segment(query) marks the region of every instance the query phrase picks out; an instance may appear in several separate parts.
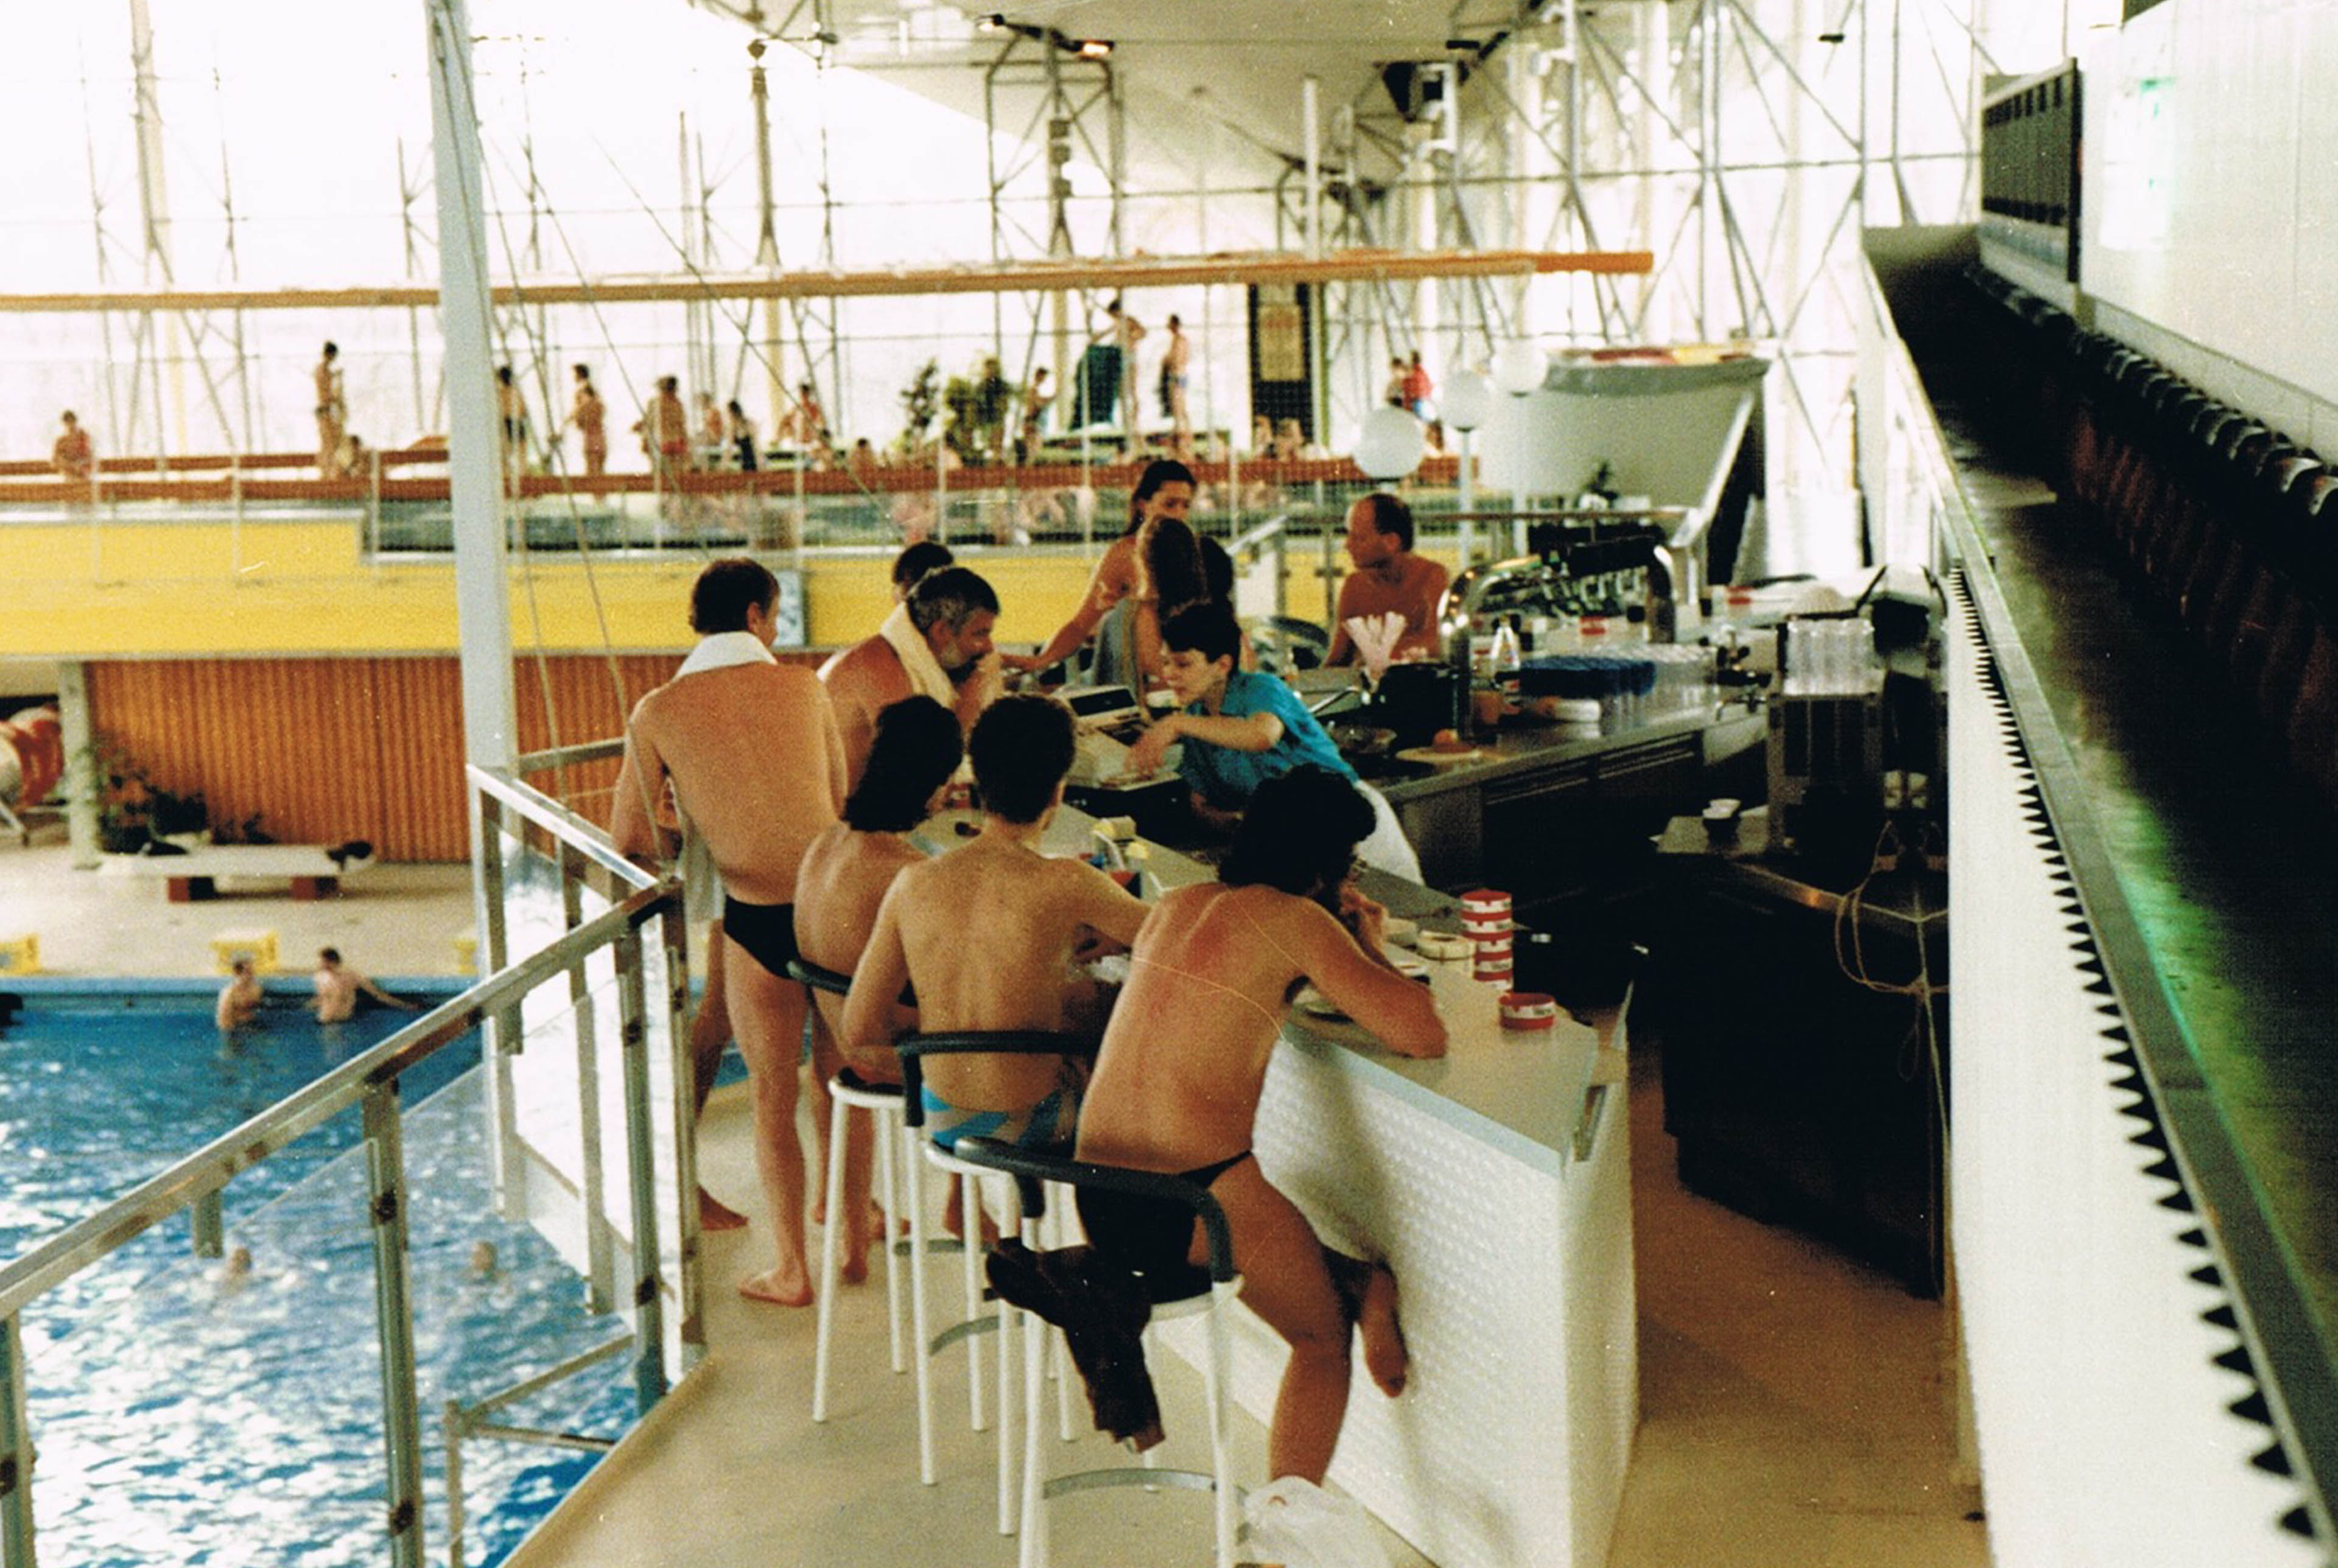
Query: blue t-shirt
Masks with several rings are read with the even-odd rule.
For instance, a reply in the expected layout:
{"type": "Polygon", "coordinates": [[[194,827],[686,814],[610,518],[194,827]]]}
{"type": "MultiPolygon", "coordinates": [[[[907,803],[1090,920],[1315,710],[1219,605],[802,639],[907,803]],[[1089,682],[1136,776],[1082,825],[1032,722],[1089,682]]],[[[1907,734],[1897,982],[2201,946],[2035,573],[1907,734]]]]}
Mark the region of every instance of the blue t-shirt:
{"type": "MultiPolygon", "coordinates": [[[[1243,751],[1181,736],[1180,774],[1210,806],[1224,811],[1243,808],[1262,782],[1304,765],[1319,766],[1352,782],[1358,779],[1321,726],[1290,687],[1274,675],[1237,670],[1230,674],[1219,715],[1234,719],[1266,711],[1281,720],[1284,730],[1276,744],[1263,752],[1243,751]]],[[[1184,710],[1189,715],[1210,716],[1206,707],[1197,703],[1184,710]]]]}

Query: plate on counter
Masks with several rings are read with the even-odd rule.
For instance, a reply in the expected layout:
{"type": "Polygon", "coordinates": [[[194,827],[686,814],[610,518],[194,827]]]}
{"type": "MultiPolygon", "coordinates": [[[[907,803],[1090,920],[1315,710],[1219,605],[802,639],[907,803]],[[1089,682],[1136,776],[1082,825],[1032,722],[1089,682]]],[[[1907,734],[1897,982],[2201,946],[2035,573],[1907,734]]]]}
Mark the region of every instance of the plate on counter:
{"type": "Polygon", "coordinates": [[[1492,754],[1482,747],[1471,747],[1457,750],[1441,750],[1430,746],[1417,746],[1398,750],[1393,755],[1397,760],[1443,768],[1488,760],[1492,754]]]}
{"type": "MultiPolygon", "coordinates": [[[[1299,1011],[1322,1021],[1339,1023],[1352,1022],[1351,1018],[1314,986],[1311,984],[1302,989],[1292,1004],[1299,1011]]],[[[1390,954],[1390,957],[1393,967],[1407,977],[1422,984],[1429,983],[1430,969],[1427,963],[1408,954],[1390,954]]]]}

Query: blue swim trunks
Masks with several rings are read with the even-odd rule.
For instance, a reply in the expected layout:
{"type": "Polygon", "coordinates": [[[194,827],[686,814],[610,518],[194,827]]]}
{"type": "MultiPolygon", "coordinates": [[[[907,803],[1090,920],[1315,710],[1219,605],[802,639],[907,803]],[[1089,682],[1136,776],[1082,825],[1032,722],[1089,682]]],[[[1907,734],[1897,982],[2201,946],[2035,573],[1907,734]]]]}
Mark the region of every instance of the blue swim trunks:
{"type": "Polygon", "coordinates": [[[938,1097],[929,1086],[922,1089],[926,1132],[932,1142],[945,1151],[952,1151],[962,1137],[989,1137],[1026,1150],[1048,1152],[1067,1151],[1074,1142],[1078,1102],[1077,1090],[1066,1083],[1030,1107],[1017,1112],[963,1110],[938,1097]]]}

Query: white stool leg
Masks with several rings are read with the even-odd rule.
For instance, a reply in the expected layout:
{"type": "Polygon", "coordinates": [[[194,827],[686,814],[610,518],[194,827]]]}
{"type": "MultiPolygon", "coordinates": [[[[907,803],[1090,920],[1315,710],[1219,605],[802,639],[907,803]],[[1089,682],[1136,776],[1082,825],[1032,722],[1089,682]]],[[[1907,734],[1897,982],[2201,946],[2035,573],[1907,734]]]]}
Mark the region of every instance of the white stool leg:
{"type": "MultiPolygon", "coordinates": [[[[981,1181],[968,1176],[960,1181],[961,1200],[963,1319],[969,1322],[979,1317],[982,1308],[977,1266],[985,1210],[981,1181]]],[[[988,1429],[978,1341],[968,1340],[968,1391],[970,1427],[978,1433],[988,1429]]]]}
{"type": "MultiPolygon", "coordinates": [[[[1046,1335],[1050,1369],[1056,1387],[1058,1440],[1068,1443],[1076,1440],[1071,1385],[1076,1373],[1070,1361],[1067,1344],[1060,1331],[1051,1331],[1046,1335]]],[[[1074,1245],[1071,1205],[1075,1198],[1071,1188],[1058,1184],[1051,1197],[1048,1221],[1053,1232],[1052,1247],[1059,1249],[1074,1245]]]]}
{"type": "Polygon", "coordinates": [[[1231,1368],[1231,1347],[1227,1308],[1233,1298],[1233,1291],[1213,1285],[1206,1326],[1208,1344],[1203,1367],[1212,1455],[1216,1568],[1232,1568],[1235,1561],[1236,1516],[1237,1511],[1226,1404],[1231,1368]]]}
{"type": "Polygon", "coordinates": [[[899,1149],[910,1220],[910,1288],[914,1345],[913,1369],[915,1379],[921,1483],[929,1486],[937,1485],[938,1474],[935,1455],[928,1294],[927,1280],[927,1217],[923,1193],[923,1158],[917,1145],[923,1142],[920,1130],[908,1126],[904,1117],[899,1149]]]}
{"type": "Polygon", "coordinates": [[[895,1251],[901,1211],[896,1172],[900,1118],[897,1112],[889,1109],[872,1111],[872,1154],[881,1176],[884,1223],[882,1254],[886,1278],[892,1371],[898,1375],[907,1370],[904,1351],[902,1279],[895,1251]]]}
{"type": "Polygon", "coordinates": [[[816,1347],[812,1416],[816,1424],[827,1419],[827,1394],[839,1278],[839,1233],[847,1220],[842,1212],[842,1200],[848,1106],[841,1096],[834,1094],[832,1084],[825,1180],[825,1209],[816,1310],[816,1347]]]}
{"type": "MultiPolygon", "coordinates": [[[[996,1318],[998,1425],[997,1440],[997,1489],[998,1533],[1003,1535],[1015,1534],[1017,1499],[1016,1460],[1013,1367],[1015,1341],[1019,1327],[1019,1311],[1002,1296],[997,1298],[996,1318]]],[[[1000,1229],[1003,1234],[1014,1234],[1019,1228],[1019,1197],[1011,1181],[1002,1182],[1000,1229]]],[[[979,1358],[970,1347],[969,1374],[979,1381],[979,1358]]],[[[970,1243],[969,1256],[977,1249],[970,1243]]]]}
{"type": "MultiPolygon", "coordinates": [[[[1019,1568],[1047,1568],[1048,1550],[1044,1497],[1045,1460],[1041,1446],[1041,1412],[1048,1346],[1056,1337],[1038,1313],[1025,1313],[1025,1388],[1026,1435],[1021,1490],[1019,1568]]],[[[1026,1244],[1036,1244],[1036,1227],[1027,1229],[1035,1232],[1026,1244]]]]}

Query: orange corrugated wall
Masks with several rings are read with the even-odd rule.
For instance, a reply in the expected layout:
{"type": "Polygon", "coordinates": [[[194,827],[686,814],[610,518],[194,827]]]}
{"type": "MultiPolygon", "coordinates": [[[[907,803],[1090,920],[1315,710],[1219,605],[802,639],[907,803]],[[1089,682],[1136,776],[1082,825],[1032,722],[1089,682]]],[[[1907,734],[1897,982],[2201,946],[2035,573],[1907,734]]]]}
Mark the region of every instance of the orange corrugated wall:
{"type": "MultiPolygon", "coordinates": [[[[97,662],[86,666],[93,731],[117,746],[163,787],[206,796],[214,827],[225,830],[257,814],[260,829],[277,842],[329,844],[364,838],[388,861],[457,861],[468,858],[458,661],[450,656],[97,662]]],[[[673,652],[523,657],[514,661],[520,750],[525,752],[619,736],[633,701],[671,676],[682,654],[673,652]]],[[[532,777],[531,782],[593,820],[604,820],[616,763],[608,760],[532,777]]]]}

